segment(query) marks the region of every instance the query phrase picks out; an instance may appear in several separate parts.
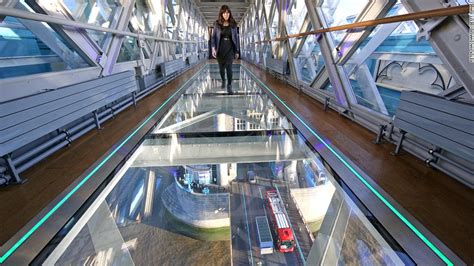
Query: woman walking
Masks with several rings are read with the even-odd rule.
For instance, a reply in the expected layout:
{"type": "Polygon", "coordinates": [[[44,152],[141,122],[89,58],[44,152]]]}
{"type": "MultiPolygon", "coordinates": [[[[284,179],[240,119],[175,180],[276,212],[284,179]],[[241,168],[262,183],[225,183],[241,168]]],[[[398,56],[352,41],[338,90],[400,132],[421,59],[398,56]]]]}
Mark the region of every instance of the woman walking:
{"type": "Polygon", "coordinates": [[[233,17],[230,9],[227,5],[223,5],[220,9],[218,19],[215,23],[211,40],[212,54],[217,60],[219,65],[220,74],[222,81],[221,87],[225,89],[225,72],[227,72],[227,87],[228,93],[232,94],[232,68],[233,60],[239,58],[240,48],[239,36],[238,34],[237,25],[233,17]]]}

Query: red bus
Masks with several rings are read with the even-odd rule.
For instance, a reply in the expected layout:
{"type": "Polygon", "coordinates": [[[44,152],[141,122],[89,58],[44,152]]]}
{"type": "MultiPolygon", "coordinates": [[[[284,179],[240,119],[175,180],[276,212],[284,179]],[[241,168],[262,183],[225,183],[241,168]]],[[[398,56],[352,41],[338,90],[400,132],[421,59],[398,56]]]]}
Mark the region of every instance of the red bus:
{"type": "Polygon", "coordinates": [[[295,243],[293,233],[290,227],[289,221],[283,209],[283,205],[276,191],[277,190],[267,190],[266,193],[267,203],[270,213],[272,224],[273,230],[276,240],[276,248],[281,252],[294,252],[295,243]]]}

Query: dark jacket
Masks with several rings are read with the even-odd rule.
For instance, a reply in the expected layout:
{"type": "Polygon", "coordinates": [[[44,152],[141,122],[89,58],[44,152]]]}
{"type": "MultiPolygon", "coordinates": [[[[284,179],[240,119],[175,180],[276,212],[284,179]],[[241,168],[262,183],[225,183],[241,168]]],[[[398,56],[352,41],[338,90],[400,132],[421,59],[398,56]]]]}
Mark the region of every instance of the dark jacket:
{"type": "MultiPolygon", "coordinates": [[[[218,51],[219,49],[221,34],[221,27],[218,23],[217,20],[214,24],[214,26],[211,39],[211,47],[218,51]]],[[[234,44],[234,52],[240,54],[240,42],[237,27],[231,27],[232,41],[234,44]]]]}

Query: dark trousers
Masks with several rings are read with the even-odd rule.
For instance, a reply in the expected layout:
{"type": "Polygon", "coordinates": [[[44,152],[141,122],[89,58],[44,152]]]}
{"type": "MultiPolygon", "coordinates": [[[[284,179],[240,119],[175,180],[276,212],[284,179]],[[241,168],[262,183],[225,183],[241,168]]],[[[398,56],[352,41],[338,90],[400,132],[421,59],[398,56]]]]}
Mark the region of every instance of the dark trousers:
{"type": "Polygon", "coordinates": [[[227,80],[228,80],[227,84],[231,84],[232,82],[232,62],[219,62],[219,69],[221,78],[224,83],[225,79],[225,72],[227,72],[227,80]]]}

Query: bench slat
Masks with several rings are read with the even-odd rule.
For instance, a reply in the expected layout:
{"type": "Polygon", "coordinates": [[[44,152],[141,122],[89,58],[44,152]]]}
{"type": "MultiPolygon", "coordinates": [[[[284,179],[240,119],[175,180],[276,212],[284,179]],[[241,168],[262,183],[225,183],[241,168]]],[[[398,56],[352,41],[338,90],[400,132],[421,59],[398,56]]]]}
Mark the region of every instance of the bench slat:
{"type": "Polygon", "coordinates": [[[192,65],[198,62],[199,58],[198,60],[198,55],[192,55],[188,57],[188,58],[190,65],[192,65]]]}
{"type": "MultiPolygon", "coordinates": [[[[16,137],[0,145],[0,154],[3,155],[8,153],[19,148],[24,145],[33,141],[71,122],[84,116],[84,111],[81,109],[58,118],[54,120],[49,123],[42,125],[29,132],[23,132],[23,134],[16,137]]],[[[97,102],[87,106],[89,110],[95,110],[103,106],[103,102],[97,102]]],[[[109,97],[106,101],[110,102],[116,99],[116,97],[109,97]]],[[[126,91],[133,91],[136,87],[131,87],[126,91]]]]}
{"type": "Polygon", "coordinates": [[[63,97],[86,90],[89,88],[94,88],[102,86],[115,80],[135,78],[132,71],[127,71],[109,76],[79,83],[64,87],[54,90],[41,93],[27,97],[3,103],[0,103],[0,116],[4,116],[29,108],[36,106],[55,99],[63,97]]]}
{"type": "Polygon", "coordinates": [[[429,108],[440,111],[457,116],[462,117],[468,120],[474,121],[474,116],[473,107],[467,104],[462,103],[458,102],[452,102],[447,100],[443,98],[432,95],[419,92],[411,91],[403,91],[400,98],[400,102],[406,101],[413,103],[417,105],[422,105],[429,108]]]}
{"type": "Polygon", "coordinates": [[[148,88],[152,86],[156,86],[162,83],[163,83],[163,81],[162,77],[157,74],[158,73],[155,73],[147,75],[144,78],[144,82],[145,88],[148,88]]]}
{"type": "MultiPolygon", "coordinates": [[[[456,142],[464,146],[474,149],[474,135],[467,133],[458,130],[435,122],[401,110],[397,113],[398,119],[395,121],[404,121],[413,125],[413,127],[411,127],[411,131],[407,130],[409,132],[414,134],[418,136],[424,137],[423,133],[424,134],[429,131],[437,135],[439,139],[448,139],[452,141],[456,142]]],[[[430,143],[437,145],[436,141],[430,143]]]]}
{"type": "Polygon", "coordinates": [[[43,115],[28,121],[28,123],[23,123],[13,127],[3,130],[0,137],[0,143],[4,143],[8,141],[12,141],[16,139],[21,139],[24,134],[32,137],[31,141],[35,140],[34,136],[42,136],[60,127],[100,108],[132,92],[136,88],[135,84],[132,84],[127,87],[119,87],[104,93],[93,96],[88,99],[72,104],[64,108],[43,115]]]}
{"type": "Polygon", "coordinates": [[[466,133],[470,133],[474,132],[474,121],[468,120],[464,118],[454,115],[443,112],[409,102],[401,101],[398,108],[400,111],[402,110],[416,115],[427,119],[431,119],[436,118],[436,122],[456,129],[462,131],[466,133]]]}
{"type": "Polygon", "coordinates": [[[76,84],[35,95],[2,103],[0,105],[2,117],[0,117],[0,157],[63,127],[68,124],[88,115],[94,111],[122,98],[137,90],[137,85],[134,73],[130,71],[120,73],[76,84]]]}
{"type": "Polygon", "coordinates": [[[177,59],[175,60],[169,61],[162,63],[162,70],[165,76],[167,76],[184,69],[185,65],[185,62],[181,59],[177,59]]]}
{"type": "Polygon", "coordinates": [[[83,90],[80,92],[75,94],[71,94],[61,98],[54,99],[50,101],[43,104],[32,107],[12,114],[4,117],[0,118],[0,132],[12,126],[17,125],[43,115],[49,113],[54,112],[77,102],[83,101],[87,101],[90,97],[113,90],[114,88],[127,87],[131,84],[135,82],[135,80],[127,79],[121,79],[102,86],[97,88],[92,88],[88,90],[83,90]]]}
{"type": "MultiPolygon", "coordinates": [[[[438,146],[447,150],[469,161],[474,162],[474,150],[467,147],[451,140],[444,138],[440,138],[440,136],[433,133],[429,131],[425,131],[421,137],[429,142],[434,143],[438,146]]],[[[416,129],[416,125],[408,123],[405,121],[400,120],[396,120],[395,125],[400,128],[406,129],[406,131],[410,133],[414,131],[424,131],[422,128],[416,129]]]]}
{"type": "Polygon", "coordinates": [[[266,67],[271,70],[278,73],[283,75],[284,73],[285,64],[284,63],[282,60],[271,58],[267,58],[266,63],[266,67]]]}
{"type": "Polygon", "coordinates": [[[441,97],[420,92],[414,91],[403,91],[401,94],[399,107],[397,109],[394,122],[395,126],[432,144],[469,161],[474,162],[474,106],[467,104],[447,100],[441,97]]]}

